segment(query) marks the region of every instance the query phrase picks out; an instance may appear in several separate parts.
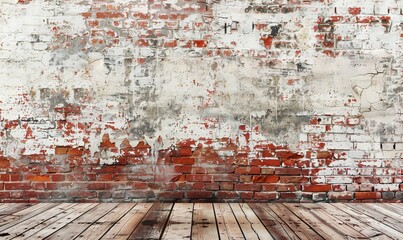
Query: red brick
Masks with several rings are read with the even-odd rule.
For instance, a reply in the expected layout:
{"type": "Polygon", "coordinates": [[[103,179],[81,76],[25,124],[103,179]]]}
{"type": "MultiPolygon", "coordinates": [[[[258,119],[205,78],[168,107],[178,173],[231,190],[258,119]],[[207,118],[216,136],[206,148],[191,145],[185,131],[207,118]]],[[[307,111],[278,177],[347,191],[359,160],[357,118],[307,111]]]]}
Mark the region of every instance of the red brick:
{"type": "Polygon", "coordinates": [[[244,199],[252,199],[254,196],[254,192],[240,192],[241,198],[244,199]]]}
{"type": "Polygon", "coordinates": [[[319,159],[332,158],[333,155],[332,152],[326,151],[318,151],[317,154],[317,159],[319,159]]]}
{"type": "Polygon", "coordinates": [[[5,169],[10,167],[10,162],[8,158],[1,156],[0,157],[0,169],[5,169]]]}
{"type": "Polygon", "coordinates": [[[126,191],[126,197],[129,198],[150,198],[154,197],[154,193],[153,191],[141,190],[132,190],[130,191],[126,191]]]}
{"type": "Polygon", "coordinates": [[[219,199],[236,199],[240,197],[239,193],[232,191],[219,191],[215,193],[215,197],[219,199]]]}
{"type": "Polygon", "coordinates": [[[58,146],[55,149],[55,154],[58,155],[68,155],[71,148],[72,147],[68,147],[58,146]]]}
{"type": "Polygon", "coordinates": [[[261,200],[270,200],[277,199],[278,195],[276,192],[255,192],[254,197],[254,199],[261,200]]]}
{"type": "Polygon", "coordinates": [[[105,189],[105,184],[103,183],[88,183],[87,188],[89,190],[101,190],[105,189]]]}
{"type": "Polygon", "coordinates": [[[268,149],[262,151],[262,157],[265,158],[274,157],[274,152],[271,150],[266,150],[268,149]]]}
{"type": "Polygon", "coordinates": [[[112,181],[113,179],[113,174],[109,174],[105,173],[107,174],[99,174],[97,178],[98,181],[112,181]]]}
{"type": "Polygon", "coordinates": [[[301,197],[301,195],[296,193],[285,192],[281,192],[280,195],[280,199],[292,199],[299,200],[301,197]]]}
{"type": "Polygon", "coordinates": [[[28,182],[5,182],[4,185],[4,189],[7,190],[26,190],[30,189],[30,183],[28,182]]]}
{"type": "Polygon", "coordinates": [[[275,191],[276,189],[276,184],[262,184],[262,191],[268,192],[275,191]]]}
{"type": "Polygon", "coordinates": [[[275,174],[278,175],[300,175],[301,173],[301,169],[297,168],[276,168],[275,170],[275,174]]]}
{"type": "Polygon", "coordinates": [[[195,190],[205,190],[205,184],[202,182],[195,182],[194,184],[193,182],[192,189],[195,190]]]}
{"type": "Polygon", "coordinates": [[[211,191],[190,191],[185,193],[185,198],[197,199],[201,199],[212,198],[213,196],[213,192],[211,191]]]}
{"type": "Polygon", "coordinates": [[[191,147],[182,147],[178,148],[178,155],[181,156],[191,156],[193,154],[192,149],[191,147]]]}
{"type": "Polygon", "coordinates": [[[184,193],[182,192],[161,192],[157,194],[157,197],[160,199],[182,199],[184,197],[184,193]]]}
{"type": "Polygon", "coordinates": [[[194,46],[198,48],[203,48],[207,47],[207,41],[205,40],[193,40],[194,46]]]}
{"type": "Polygon", "coordinates": [[[0,174],[0,181],[10,181],[10,174],[0,174]]]}
{"type": "Polygon", "coordinates": [[[219,184],[217,183],[205,183],[205,186],[206,190],[215,190],[213,191],[219,190],[219,184]]]}
{"type": "Polygon", "coordinates": [[[260,170],[261,171],[259,167],[239,167],[235,169],[235,173],[238,174],[260,174],[260,170]]]}
{"type": "Polygon", "coordinates": [[[169,181],[173,182],[177,182],[180,181],[178,182],[185,181],[186,181],[186,176],[184,175],[179,175],[174,177],[169,181]]]}
{"type": "Polygon", "coordinates": [[[174,172],[177,173],[191,173],[192,171],[192,166],[187,165],[185,166],[174,166],[174,172]]]}
{"type": "Polygon", "coordinates": [[[65,181],[65,175],[61,174],[55,174],[51,175],[51,178],[53,182],[64,181],[65,181]]]}
{"type": "Polygon", "coordinates": [[[370,199],[377,199],[381,198],[381,193],[379,192],[357,192],[355,193],[355,197],[357,200],[370,199]]]}
{"type": "Polygon", "coordinates": [[[260,191],[261,189],[261,185],[259,184],[235,184],[234,187],[235,190],[238,191],[260,191]]]}
{"type": "Polygon", "coordinates": [[[280,166],[281,162],[280,160],[261,160],[255,159],[251,161],[251,165],[254,166],[280,166]]]}
{"type": "Polygon", "coordinates": [[[280,151],[276,151],[276,154],[278,158],[296,159],[298,159],[303,157],[305,156],[301,153],[298,153],[289,151],[285,151],[281,150],[280,151]]]}
{"type": "Polygon", "coordinates": [[[0,191],[0,199],[3,199],[10,198],[10,192],[8,191],[0,191]]]}
{"type": "Polygon", "coordinates": [[[219,184],[220,186],[220,190],[233,190],[234,188],[234,184],[231,182],[220,182],[219,184]]]}
{"type": "Polygon", "coordinates": [[[124,13],[120,12],[97,12],[96,14],[96,18],[124,18],[126,17],[124,13]]]}
{"type": "Polygon", "coordinates": [[[238,182],[239,178],[239,176],[234,174],[214,174],[213,177],[213,181],[216,182],[238,182]]]}
{"type": "Polygon", "coordinates": [[[303,191],[308,192],[327,192],[331,190],[331,185],[329,184],[321,185],[317,184],[319,185],[304,185],[303,187],[303,191]]]}
{"type": "Polygon", "coordinates": [[[275,175],[263,176],[265,175],[260,175],[258,176],[253,176],[252,182],[256,183],[260,182],[261,183],[274,183],[278,182],[279,178],[279,177],[275,175]]]}
{"type": "Polygon", "coordinates": [[[353,15],[357,15],[361,13],[361,8],[359,7],[350,7],[349,9],[348,7],[348,12],[353,15]]]}
{"type": "Polygon", "coordinates": [[[172,164],[178,164],[187,165],[191,165],[195,164],[195,158],[189,158],[183,157],[181,158],[172,158],[172,164]]]}
{"type": "Polygon", "coordinates": [[[304,183],[309,182],[309,179],[307,177],[297,176],[281,176],[280,179],[280,183],[304,183]]]}
{"type": "Polygon", "coordinates": [[[190,175],[186,175],[186,181],[195,182],[211,182],[213,178],[212,179],[212,175],[200,174],[188,174],[190,175]]]}
{"type": "Polygon", "coordinates": [[[277,184],[276,189],[279,192],[292,192],[299,191],[301,187],[300,185],[290,184],[277,184]]]}
{"type": "Polygon", "coordinates": [[[261,168],[261,174],[264,175],[270,175],[275,173],[275,169],[273,168],[261,168]]]}

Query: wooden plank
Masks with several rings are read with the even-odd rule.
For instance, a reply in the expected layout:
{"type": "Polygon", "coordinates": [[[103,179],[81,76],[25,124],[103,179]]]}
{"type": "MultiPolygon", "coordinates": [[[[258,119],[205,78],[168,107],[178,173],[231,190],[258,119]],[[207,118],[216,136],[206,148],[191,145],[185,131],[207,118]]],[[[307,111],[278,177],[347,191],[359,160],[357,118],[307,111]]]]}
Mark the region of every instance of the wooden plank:
{"type": "Polygon", "coordinates": [[[352,228],[345,222],[341,221],[333,216],[334,215],[330,214],[324,210],[320,206],[320,204],[316,203],[304,203],[304,207],[308,209],[315,215],[323,221],[334,227],[338,231],[342,233],[344,233],[345,236],[349,238],[366,238],[364,237],[366,236],[352,228]]]}
{"type": "Polygon", "coordinates": [[[139,203],[134,207],[122,218],[100,239],[109,239],[120,240],[127,239],[138,225],[153,205],[152,203],[139,203]]]}
{"type": "Polygon", "coordinates": [[[237,220],[245,238],[248,239],[273,239],[261,222],[258,219],[254,213],[250,208],[249,205],[245,204],[231,203],[230,205],[233,212],[237,220]]]}
{"type": "Polygon", "coordinates": [[[305,204],[298,204],[290,203],[288,204],[282,204],[286,207],[298,217],[302,220],[313,229],[322,237],[325,239],[343,240],[346,239],[346,238],[343,233],[334,228],[320,218],[313,214],[309,209],[305,208],[305,204]]]}
{"type": "Polygon", "coordinates": [[[173,204],[169,203],[155,203],[137,227],[129,237],[128,239],[159,239],[161,236],[165,227],[171,211],[173,204]]]}
{"type": "Polygon", "coordinates": [[[386,235],[394,239],[403,239],[403,234],[388,226],[368,216],[361,213],[361,212],[347,206],[350,204],[336,203],[332,203],[332,205],[336,207],[340,210],[359,220],[359,221],[372,227],[386,235]]]}
{"type": "MultiPolygon", "coordinates": [[[[336,218],[343,222],[348,224],[348,226],[349,226],[362,234],[367,238],[376,239],[390,239],[389,237],[385,235],[381,232],[374,228],[362,222],[348,214],[340,210],[334,206],[330,204],[324,204],[318,203],[317,206],[319,206],[324,210],[336,218]]],[[[338,227],[336,224],[335,228],[338,229],[338,227]]]]}
{"type": "Polygon", "coordinates": [[[83,203],[75,206],[67,210],[65,213],[59,214],[57,219],[55,219],[44,226],[41,225],[42,229],[38,229],[35,233],[29,234],[29,232],[25,232],[23,237],[17,238],[20,239],[44,239],[48,236],[52,234],[65,226],[77,218],[91,209],[98,205],[99,204],[93,203],[83,203]]]}
{"type": "Polygon", "coordinates": [[[7,208],[2,209],[0,213],[0,215],[10,215],[16,212],[18,212],[27,208],[34,206],[34,204],[21,203],[18,203],[14,204],[7,206],[7,208]]]}
{"type": "Polygon", "coordinates": [[[80,239],[91,240],[99,239],[120,219],[130,210],[135,206],[135,203],[121,203],[115,208],[111,211],[96,221],[76,238],[76,239],[80,239]]]}
{"type": "Polygon", "coordinates": [[[6,209],[12,206],[18,204],[16,203],[0,203],[0,215],[4,215],[2,211],[5,209],[6,209]]]}
{"type": "Polygon", "coordinates": [[[283,205],[279,204],[268,204],[267,206],[281,218],[285,222],[286,222],[289,227],[294,230],[294,233],[301,239],[311,240],[312,239],[324,239],[319,235],[310,227],[306,224],[289,210],[283,205]]]}
{"type": "Polygon", "coordinates": [[[239,240],[244,239],[244,237],[230,206],[226,203],[214,203],[213,206],[214,208],[217,221],[218,231],[220,238],[220,239],[235,240],[239,240]]]}
{"type": "Polygon", "coordinates": [[[399,208],[403,210],[403,203],[388,203],[388,205],[390,205],[396,208],[399,208]]]}
{"type": "MultiPolygon", "coordinates": [[[[377,211],[375,207],[374,206],[373,208],[371,204],[361,204],[355,203],[357,204],[345,204],[350,208],[354,209],[357,211],[361,212],[361,213],[371,217],[389,226],[402,233],[403,233],[403,222],[397,219],[393,218],[394,216],[395,215],[390,216],[386,214],[377,211]]],[[[391,212],[391,213],[395,214],[392,212],[391,212]]]]}
{"type": "Polygon", "coordinates": [[[217,229],[216,224],[215,216],[213,207],[211,203],[195,203],[193,212],[192,233],[192,239],[217,239],[219,238],[217,229]]]}
{"type": "Polygon", "coordinates": [[[57,206],[46,211],[36,215],[31,218],[21,222],[9,228],[8,228],[2,232],[3,236],[5,236],[4,239],[11,239],[22,234],[27,231],[28,231],[32,228],[34,228],[38,225],[41,224],[47,220],[52,218],[57,215],[76,205],[77,204],[67,203],[62,203],[57,206]]]}
{"type": "Polygon", "coordinates": [[[244,203],[239,204],[246,217],[251,224],[251,226],[254,230],[254,232],[258,235],[259,239],[274,239],[264,226],[259,219],[255,214],[248,204],[244,203]]]}
{"type": "Polygon", "coordinates": [[[33,235],[40,231],[47,229],[55,223],[68,216],[72,214],[73,213],[80,211],[82,209],[95,204],[86,203],[82,203],[84,204],[76,204],[69,208],[50,218],[45,221],[41,222],[37,225],[29,229],[15,238],[13,239],[33,239],[32,235],[33,235]]]}
{"type": "Polygon", "coordinates": [[[0,228],[0,232],[4,231],[4,230],[30,218],[57,205],[56,203],[41,203],[33,206],[29,208],[24,209],[20,211],[7,216],[1,218],[0,228]]]}
{"type": "Polygon", "coordinates": [[[58,240],[63,239],[73,239],[77,237],[94,222],[109,212],[113,209],[119,204],[116,203],[102,203],[93,208],[89,211],[74,220],[67,225],[47,237],[47,240],[50,239],[58,240]]]}
{"type": "Polygon", "coordinates": [[[163,239],[190,239],[191,235],[192,220],[193,210],[193,203],[176,203],[174,206],[162,238],[163,239]]]}
{"type": "MultiPolygon", "coordinates": [[[[401,210],[398,208],[395,209],[395,208],[385,203],[371,203],[373,204],[368,204],[373,209],[376,211],[388,216],[396,220],[396,221],[403,222],[401,221],[403,218],[403,209],[401,210]]],[[[367,206],[367,204],[366,205],[363,206],[367,206]]]]}
{"type": "Polygon", "coordinates": [[[384,203],[378,203],[380,204],[376,204],[382,207],[386,208],[392,211],[393,211],[398,214],[402,216],[400,217],[403,217],[403,208],[397,207],[400,205],[396,204],[384,203]]]}
{"type": "Polygon", "coordinates": [[[290,229],[287,224],[282,221],[271,209],[266,206],[268,205],[264,203],[258,204],[260,203],[249,203],[252,209],[266,228],[270,233],[275,240],[286,240],[290,239],[295,240],[299,239],[297,235],[294,234],[293,230],[290,229]]]}

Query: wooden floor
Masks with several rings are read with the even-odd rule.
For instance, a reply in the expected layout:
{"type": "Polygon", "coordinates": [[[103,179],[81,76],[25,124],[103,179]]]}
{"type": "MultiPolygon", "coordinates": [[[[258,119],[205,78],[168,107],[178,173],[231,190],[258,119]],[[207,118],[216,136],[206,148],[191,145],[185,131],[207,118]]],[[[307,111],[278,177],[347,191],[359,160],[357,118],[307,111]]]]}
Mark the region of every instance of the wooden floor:
{"type": "Polygon", "coordinates": [[[403,204],[317,204],[280,204],[196,203],[104,203],[100,204],[92,203],[43,203],[34,205],[15,203],[0,204],[0,239],[173,239],[260,239],[264,240],[273,239],[403,239],[403,204]]]}

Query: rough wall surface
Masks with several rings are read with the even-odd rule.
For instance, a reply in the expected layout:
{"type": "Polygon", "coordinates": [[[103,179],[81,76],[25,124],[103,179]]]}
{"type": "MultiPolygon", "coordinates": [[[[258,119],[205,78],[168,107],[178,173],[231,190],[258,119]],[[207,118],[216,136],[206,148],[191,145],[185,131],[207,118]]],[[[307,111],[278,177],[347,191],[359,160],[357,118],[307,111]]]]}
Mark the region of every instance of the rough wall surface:
{"type": "Polygon", "coordinates": [[[403,199],[402,169],[403,161],[403,64],[403,0],[206,0],[0,0],[0,201],[200,201],[349,201],[353,202],[398,201],[403,199]]]}

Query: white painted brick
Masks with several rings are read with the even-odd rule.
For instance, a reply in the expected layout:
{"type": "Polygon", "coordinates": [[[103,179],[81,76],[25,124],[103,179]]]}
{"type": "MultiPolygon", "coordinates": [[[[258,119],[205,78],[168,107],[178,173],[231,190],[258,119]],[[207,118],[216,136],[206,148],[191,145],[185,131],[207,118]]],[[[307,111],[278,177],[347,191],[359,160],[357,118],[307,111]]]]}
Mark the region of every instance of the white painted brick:
{"type": "Polygon", "coordinates": [[[403,151],[403,143],[396,143],[395,147],[397,151],[403,151]]]}
{"type": "Polygon", "coordinates": [[[349,157],[359,159],[366,158],[368,155],[368,153],[364,151],[360,151],[356,150],[358,151],[349,151],[348,154],[349,157]]]}
{"type": "Polygon", "coordinates": [[[360,142],[355,144],[355,149],[357,150],[361,150],[368,151],[372,150],[373,146],[372,148],[372,143],[368,143],[360,142]]]}
{"type": "Polygon", "coordinates": [[[382,143],[381,146],[382,146],[382,150],[385,151],[393,151],[394,149],[394,143],[382,143]]]}
{"type": "Polygon", "coordinates": [[[327,142],[326,144],[326,148],[329,149],[341,150],[345,150],[352,149],[353,147],[353,143],[349,142],[327,142]]]}

